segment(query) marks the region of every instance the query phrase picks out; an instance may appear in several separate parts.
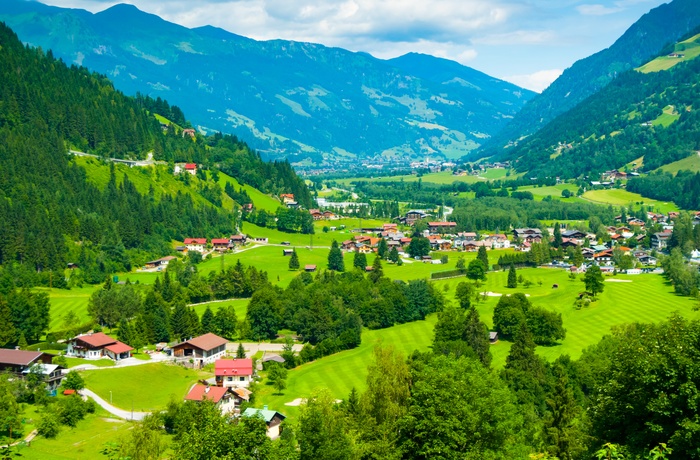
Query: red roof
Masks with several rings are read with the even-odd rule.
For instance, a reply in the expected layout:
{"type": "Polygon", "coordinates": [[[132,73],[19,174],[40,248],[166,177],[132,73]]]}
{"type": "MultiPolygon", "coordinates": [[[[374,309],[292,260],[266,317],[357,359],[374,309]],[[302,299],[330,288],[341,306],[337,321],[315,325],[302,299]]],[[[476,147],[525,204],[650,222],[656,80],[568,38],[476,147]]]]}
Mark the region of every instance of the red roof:
{"type": "Polygon", "coordinates": [[[133,350],[133,348],[123,342],[117,341],[115,344],[109,345],[105,347],[105,349],[115,354],[119,354],[131,351],[133,350]]]}
{"type": "Polygon", "coordinates": [[[184,241],[185,246],[186,245],[191,244],[206,244],[207,240],[206,238],[186,238],[184,241]]]}
{"type": "Polygon", "coordinates": [[[104,347],[108,345],[117,343],[117,340],[101,332],[96,333],[78,336],[73,340],[79,340],[93,347],[97,348],[104,347]]]}
{"type": "Polygon", "coordinates": [[[192,163],[189,163],[185,164],[185,169],[188,170],[195,170],[196,168],[196,164],[192,163]]]}
{"type": "Polygon", "coordinates": [[[252,359],[246,358],[244,359],[220,359],[215,362],[215,376],[249,376],[253,374],[253,364],[252,359]]]}
{"type": "Polygon", "coordinates": [[[317,266],[315,265],[309,264],[311,265],[305,265],[305,270],[316,270],[317,266]]]}
{"type": "Polygon", "coordinates": [[[448,226],[455,226],[457,225],[456,222],[429,222],[428,225],[429,226],[435,227],[448,226]]]}
{"type": "Polygon", "coordinates": [[[196,384],[190,391],[185,398],[185,400],[200,401],[207,399],[211,400],[215,403],[219,402],[227,392],[227,388],[223,387],[212,386],[208,386],[200,384],[196,384]]]}
{"type": "Polygon", "coordinates": [[[223,238],[216,238],[218,239],[213,239],[211,240],[212,244],[229,244],[229,239],[223,238]]]}

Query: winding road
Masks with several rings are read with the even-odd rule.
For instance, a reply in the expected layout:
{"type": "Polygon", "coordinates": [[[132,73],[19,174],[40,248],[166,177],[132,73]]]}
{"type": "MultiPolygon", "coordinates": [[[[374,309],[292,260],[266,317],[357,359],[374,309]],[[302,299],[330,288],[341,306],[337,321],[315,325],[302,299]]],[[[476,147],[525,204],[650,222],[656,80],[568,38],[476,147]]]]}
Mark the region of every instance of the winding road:
{"type": "Polygon", "coordinates": [[[89,389],[83,389],[78,392],[83,396],[90,397],[105,410],[118,417],[127,420],[133,420],[138,421],[142,420],[145,416],[150,414],[150,412],[137,412],[120,409],[108,403],[89,389]]]}

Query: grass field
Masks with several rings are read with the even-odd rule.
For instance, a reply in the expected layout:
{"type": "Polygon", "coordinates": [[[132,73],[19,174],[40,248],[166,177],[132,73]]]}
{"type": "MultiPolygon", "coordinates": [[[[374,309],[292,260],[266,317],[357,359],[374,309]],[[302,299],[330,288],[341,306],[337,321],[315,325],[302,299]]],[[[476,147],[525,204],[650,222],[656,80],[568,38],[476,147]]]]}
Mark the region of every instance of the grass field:
{"type": "Polygon", "coordinates": [[[188,369],[179,366],[160,363],[101,370],[85,371],[81,373],[85,380],[86,387],[93,391],[105,400],[110,402],[110,390],[113,405],[126,410],[132,409],[132,403],[134,411],[149,411],[163,409],[171,398],[182,400],[190,388],[198,379],[211,377],[211,373],[188,369]]]}
{"type": "Polygon", "coordinates": [[[615,206],[624,206],[637,205],[638,203],[653,207],[656,212],[665,213],[673,211],[679,211],[679,209],[673,202],[663,202],[644,197],[642,195],[630,192],[620,189],[605,189],[603,190],[590,190],[583,194],[582,198],[595,203],[604,204],[609,204],[615,206]]]}
{"type": "Polygon", "coordinates": [[[218,309],[226,306],[233,305],[236,313],[236,316],[239,321],[244,319],[246,315],[247,307],[249,299],[235,299],[237,300],[219,301],[215,301],[197,305],[192,307],[197,314],[201,318],[207,307],[208,306],[215,314],[218,309]]]}
{"type": "MultiPolygon", "coordinates": [[[[485,180],[489,180],[504,179],[508,173],[508,170],[501,168],[488,169],[480,176],[469,175],[463,176],[454,176],[451,171],[444,171],[425,174],[420,177],[416,175],[390,176],[371,178],[357,178],[339,179],[335,182],[349,187],[353,182],[361,181],[382,182],[417,182],[419,178],[424,183],[429,183],[441,185],[451,184],[454,182],[474,183],[485,180]]],[[[518,177],[516,174],[510,177],[518,177]]]]}
{"type": "Polygon", "coordinates": [[[686,158],[663,166],[659,169],[665,172],[675,174],[679,171],[684,170],[688,170],[694,172],[700,172],[700,155],[694,154],[686,158]]]}
{"type": "Polygon", "coordinates": [[[678,57],[660,56],[639,68],[636,70],[646,73],[662,71],[667,70],[679,63],[694,59],[700,56],[700,34],[699,34],[675,45],[674,51],[683,57],[678,57]]]}
{"type": "Polygon", "coordinates": [[[569,201],[576,200],[575,195],[578,189],[577,185],[571,184],[559,184],[552,186],[546,186],[542,187],[530,186],[519,187],[517,191],[528,191],[532,193],[536,201],[542,201],[545,197],[550,196],[554,199],[569,201]],[[570,191],[573,197],[566,199],[562,197],[562,193],[565,189],[570,191]]]}
{"type": "Polygon", "coordinates": [[[680,118],[680,115],[673,106],[668,106],[663,109],[663,113],[656,119],[652,121],[652,126],[660,126],[666,128],[672,124],[680,118]]]}
{"type": "MultiPolygon", "coordinates": [[[[100,454],[106,443],[118,442],[122,437],[126,436],[133,427],[132,423],[112,418],[111,414],[98,407],[94,414],[88,414],[85,419],[79,422],[75,428],[62,427],[60,434],[54,439],[47,439],[40,436],[34,439],[29,446],[20,446],[17,451],[22,457],[28,460],[91,460],[99,458],[107,458],[100,454]]],[[[163,440],[169,441],[169,437],[164,435],[163,440]]]]}
{"type": "Polygon", "coordinates": [[[248,185],[242,185],[234,178],[225,174],[220,172],[219,175],[219,183],[223,190],[226,183],[231,183],[237,192],[242,188],[244,189],[253,202],[256,208],[274,213],[277,209],[282,206],[281,202],[275,198],[265,194],[258,190],[248,185]]]}
{"type": "MultiPolygon", "coordinates": [[[[689,318],[699,318],[700,313],[691,310],[696,302],[692,299],[675,295],[671,286],[659,275],[617,276],[616,279],[630,282],[606,282],[605,290],[590,307],[577,311],[572,303],[584,288],[581,281],[570,281],[565,270],[536,268],[519,270],[520,274],[534,283],[530,288],[507,289],[507,272],[491,272],[480,291],[500,293],[525,292],[535,305],[561,312],[568,336],[558,346],[538,347],[538,353],[550,361],[565,353],[577,359],[584,348],[596,343],[616,325],[632,322],[658,322],[666,319],[675,311],[689,318]],[[553,290],[554,283],[560,286],[553,290]]],[[[405,355],[415,350],[427,350],[432,340],[432,331],[438,315],[430,315],[427,320],[375,331],[364,330],[361,347],[321,359],[290,371],[284,395],[273,395],[273,390],[263,385],[260,392],[261,401],[294,418],[299,410],[283,404],[300,397],[307,397],[315,388],[328,387],[336,398],[345,399],[351,388],[364,389],[373,346],[378,343],[393,346],[405,355]]],[[[482,320],[491,328],[493,312],[499,297],[487,297],[476,304],[482,320]]],[[[494,368],[503,367],[510,348],[510,343],[501,341],[491,347],[494,368]]],[[[449,299],[453,298],[456,286],[463,278],[435,281],[439,289],[444,290],[449,299]]]]}

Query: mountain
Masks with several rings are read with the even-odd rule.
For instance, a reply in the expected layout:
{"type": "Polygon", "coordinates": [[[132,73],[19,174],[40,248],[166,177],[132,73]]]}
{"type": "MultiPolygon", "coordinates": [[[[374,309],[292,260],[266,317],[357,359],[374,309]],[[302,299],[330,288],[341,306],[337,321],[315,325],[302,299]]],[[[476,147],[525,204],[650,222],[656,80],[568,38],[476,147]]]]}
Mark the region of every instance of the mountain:
{"type": "Polygon", "coordinates": [[[700,148],[700,51],[700,34],[696,34],[666,49],[664,54],[639,68],[622,73],[606,87],[574,108],[556,118],[536,133],[509,149],[509,156],[513,159],[517,170],[528,171],[531,176],[553,176],[572,178],[589,176],[593,180],[598,180],[597,174],[633,163],[644,170],[651,170],[695,154],[700,148]]]}
{"type": "Polygon", "coordinates": [[[509,124],[488,142],[475,156],[482,157],[495,155],[502,158],[507,158],[510,152],[508,148],[523,138],[536,132],[559,115],[565,113],[605,87],[623,72],[639,66],[658,54],[666,46],[675,42],[689,33],[700,25],[700,10],[696,0],[675,0],[651,10],[630,27],[612,46],[589,57],[578,61],[568,69],[543,92],[528,102],[509,124]]]}
{"type": "Polygon", "coordinates": [[[457,158],[473,150],[502,128],[534,93],[446,60],[412,54],[388,61],[377,59],[369,55],[315,44],[280,40],[256,41],[209,26],[191,29],[170,23],[128,5],[118,5],[96,14],[80,10],[58,8],[21,0],[4,0],[0,5],[0,18],[13,28],[24,42],[47,49],[67,62],[79,64],[107,75],[119,89],[128,94],[142,93],[167,99],[181,107],[201,128],[236,133],[268,157],[289,156],[299,164],[356,165],[369,161],[405,164],[408,157],[421,157],[427,154],[457,158]]]}

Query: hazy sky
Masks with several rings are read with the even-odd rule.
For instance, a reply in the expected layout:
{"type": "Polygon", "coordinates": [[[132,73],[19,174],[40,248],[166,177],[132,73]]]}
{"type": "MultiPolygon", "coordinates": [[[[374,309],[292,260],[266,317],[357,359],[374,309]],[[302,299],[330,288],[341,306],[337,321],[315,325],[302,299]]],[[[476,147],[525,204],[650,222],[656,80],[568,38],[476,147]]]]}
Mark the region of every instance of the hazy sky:
{"type": "Polygon", "coordinates": [[[319,43],[369,53],[380,58],[391,58],[413,51],[451,59],[491,75],[540,92],[565,69],[578,60],[610,46],[636,20],[651,9],[670,0],[336,0],[43,0],[48,4],[65,7],[81,8],[96,12],[118,3],[131,3],[143,10],[188,27],[214,25],[234,33],[261,40],[278,38],[319,43]]]}

